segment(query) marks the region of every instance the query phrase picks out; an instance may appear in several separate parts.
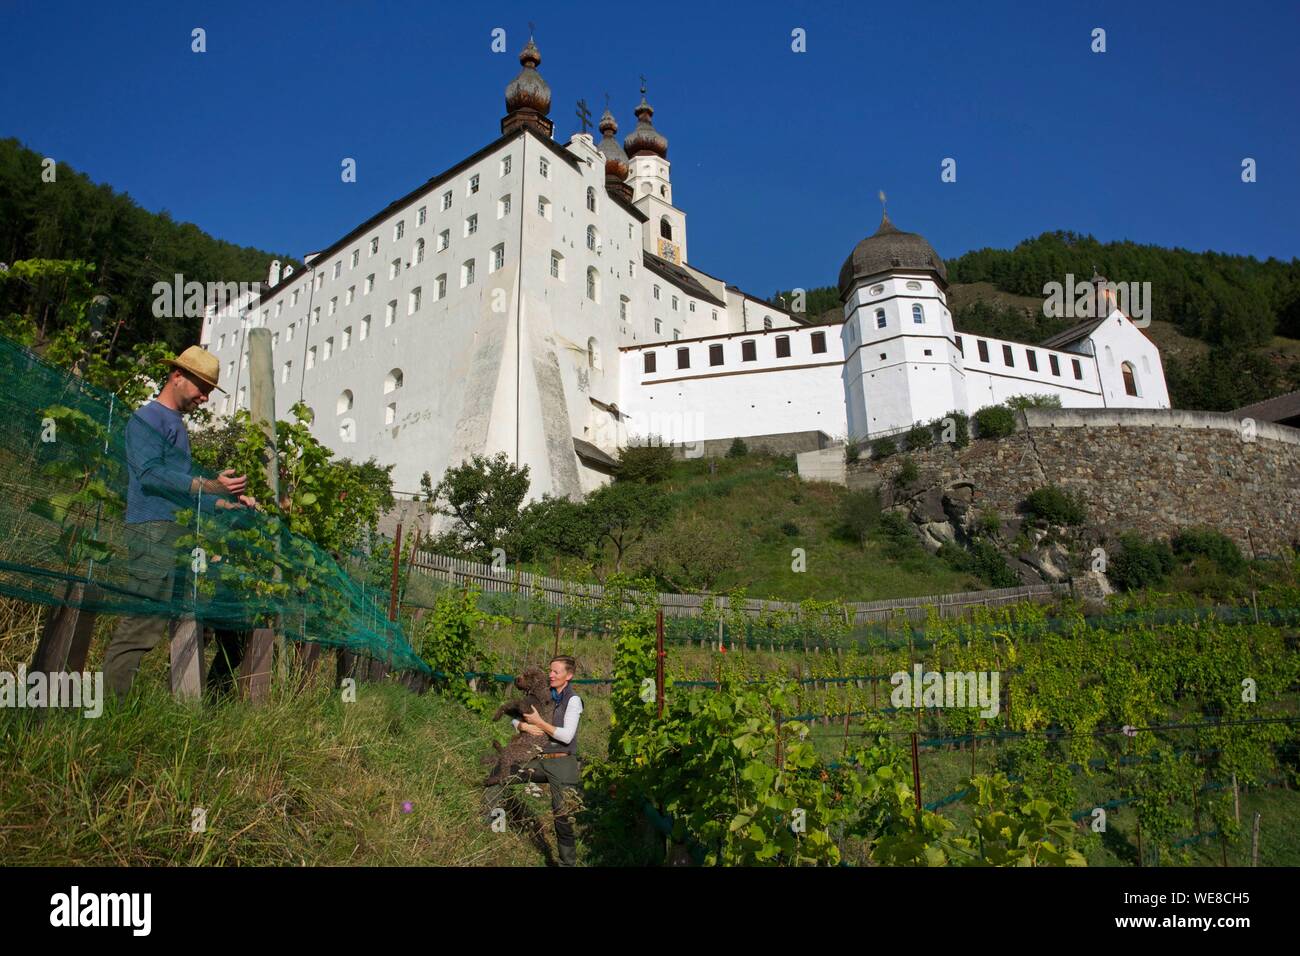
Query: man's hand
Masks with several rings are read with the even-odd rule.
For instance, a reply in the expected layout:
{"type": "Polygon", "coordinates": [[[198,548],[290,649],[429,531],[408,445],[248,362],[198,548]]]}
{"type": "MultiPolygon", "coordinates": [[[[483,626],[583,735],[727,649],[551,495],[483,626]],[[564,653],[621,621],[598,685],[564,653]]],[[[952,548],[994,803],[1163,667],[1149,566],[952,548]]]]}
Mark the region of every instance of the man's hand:
{"type": "Polygon", "coordinates": [[[247,485],[247,477],[243,475],[236,476],[232,467],[221,472],[216,479],[226,494],[236,498],[243,494],[247,485]]]}

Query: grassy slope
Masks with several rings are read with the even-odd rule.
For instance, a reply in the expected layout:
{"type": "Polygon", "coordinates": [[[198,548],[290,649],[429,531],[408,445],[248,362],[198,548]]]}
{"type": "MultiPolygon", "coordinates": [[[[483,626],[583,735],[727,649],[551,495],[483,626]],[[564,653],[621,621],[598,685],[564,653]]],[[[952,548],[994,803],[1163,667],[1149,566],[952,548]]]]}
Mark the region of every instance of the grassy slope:
{"type": "MultiPolygon", "coordinates": [[[[865,550],[837,535],[839,503],[847,491],[831,484],[801,482],[788,463],[767,456],[751,455],[738,459],[717,459],[717,475],[710,475],[707,460],[676,462],[671,478],[659,486],[674,502],[677,515],[697,514],[721,524],[727,540],[735,542],[739,567],[724,574],[715,590],[724,591],[743,586],[750,597],[801,600],[808,597],[857,601],[916,596],[986,587],[976,579],[956,571],[918,547],[906,559],[887,558],[885,541],[871,538],[865,550]],[[792,549],[798,547],[806,551],[806,572],[792,571],[792,549]],[[797,534],[787,534],[782,528],[787,522],[797,527],[797,534]]],[[[562,564],[535,566],[545,573],[563,572],[562,564]]]]}
{"type": "MultiPolygon", "coordinates": [[[[107,708],[98,720],[58,711],[36,725],[28,711],[0,711],[0,858],[8,865],[534,865],[544,858],[528,835],[524,812],[504,833],[493,833],[479,816],[479,756],[489,751],[492,736],[505,736],[473,713],[436,695],[417,696],[396,685],[360,685],[356,703],[345,703],[328,687],[333,658],[326,656],[321,683],[302,696],[277,695],[272,704],[256,710],[241,704],[195,707],[175,703],[166,692],[165,648],[148,654],[137,683],[142,693],[125,708],[107,708]],[[207,832],[191,833],[192,809],[206,809],[207,832]]],[[[19,628],[0,636],[0,669],[12,670],[32,653],[31,629],[19,628]]],[[[89,659],[94,667],[102,658],[108,620],[103,621],[89,659]]],[[[535,818],[549,810],[549,801],[523,801],[535,818]]]]}

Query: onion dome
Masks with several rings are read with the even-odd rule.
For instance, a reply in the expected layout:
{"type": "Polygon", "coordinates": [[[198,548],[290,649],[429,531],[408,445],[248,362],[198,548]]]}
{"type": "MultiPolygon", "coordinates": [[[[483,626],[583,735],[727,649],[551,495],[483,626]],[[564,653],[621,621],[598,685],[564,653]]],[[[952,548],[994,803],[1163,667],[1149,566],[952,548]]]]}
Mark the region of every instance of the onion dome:
{"type": "Polygon", "coordinates": [[[624,148],[629,157],[640,155],[655,155],[666,159],[668,147],[668,140],[652,126],[653,109],[645,98],[644,83],[641,89],[642,99],[635,111],[638,121],[636,128],[624,140],[624,148]]]}
{"type": "Polygon", "coordinates": [[[615,136],[618,129],[617,122],[607,107],[597,126],[603,137],[597,147],[605,159],[606,178],[621,181],[626,178],[629,170],[629,158],[615,136]]]}
{"type": "Polygon", "coordinates": [[[847,298],[855,282],[894,272],[928,272],[934,275],[943,286],[947,285],[946,266],[925,238],[918,234],[901,231],[894,226],[887,216],[882,214],[881,224],[875,233],[859,242],[841,268],[838,283],[841,298],[847,298]]]}
{"type": "Polygon", "coordinates": [[[551,104],[551,92],[548,85],[536,70],[541,61],[541,55],[531,36],[519,56],[522,67],[521,71],[507,87],[505,98],[507,112],[512,113],[521,110],[532,110],[539,114],[544,115],[548,112],[551,104]]]}

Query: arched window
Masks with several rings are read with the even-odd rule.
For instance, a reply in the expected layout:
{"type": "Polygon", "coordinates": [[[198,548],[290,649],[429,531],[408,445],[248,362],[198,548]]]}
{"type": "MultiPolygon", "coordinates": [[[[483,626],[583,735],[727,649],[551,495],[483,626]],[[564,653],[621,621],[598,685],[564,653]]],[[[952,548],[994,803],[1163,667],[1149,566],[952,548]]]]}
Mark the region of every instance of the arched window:
{"type": "Polygon", "coordinates": [[[1135,397],[1139,397],[1139,393],[1136,380],[1135,371],[1133,365],[1128,362],[1123,362],[1121,367],[1125,388],[1126,395],[1135,397]]]}
{"type": "Polygon", "coordinates": [[[922,306],[919,304],[913,304],[912,309],[912,315],[914,324],[924,324],[924,316],[922,306]]]}
{"type": "Polygon", "coordinates": [[[595,189],[589,186],[586,191],[586,202],[588,211],[596,212],[596,195],[594,190],[595,189]]]}
{"type": "Polygon", "coordinates": [[[1104,347],[1104,352],[1107,366],[1114,367],[1115,361],[1113,351],[1111,347],[1108,345],[1104,347]]]}
{"type": "Polygon", "coordinates": [[[594,302],[599,302],[599,277],[596,268],[588,268],[587,273],[587,284],[586,289],[588,299],[594,302]]]}
{"type": "Polygon", "coordinates": [[[595,337],[589,337],[587,345],[587,351],[589,368],[596,369],[600,369],[600,356],[599,345],[595,337]]]}
{"type": "Polygon", "coordinates": [[[345,389],[340,394],[336,404],[336,414],[343,414],[353,409],[354,401],[354,396],[351,390],[345,389]]]}
{"type": "Polygon", "coordinates": [[[384,387],[384,393],[387,394],[396,390],[402,388],[404,379],[402,370],[399,368],[394,368],[389,372],[385,378],[384,387]]]}
{"type": "Polygon", "coordinates": [[[882,329],[886,327],[886,316],[884,308],[879,308],[875,310],[876,327],[882,329]]]}
{"type": "Polygon", "coordinates": [[[587,248],[594,251],[596,247],[597,237],[595,226],[588,225],[586,232],[586,240],[587,248]]]}
{"type": "Polygon", "coordinates": [[[671,223],[667,216],[662,216],[660,222],[660,231],[661,237],[670,241],[673,239],[671,223]]]}

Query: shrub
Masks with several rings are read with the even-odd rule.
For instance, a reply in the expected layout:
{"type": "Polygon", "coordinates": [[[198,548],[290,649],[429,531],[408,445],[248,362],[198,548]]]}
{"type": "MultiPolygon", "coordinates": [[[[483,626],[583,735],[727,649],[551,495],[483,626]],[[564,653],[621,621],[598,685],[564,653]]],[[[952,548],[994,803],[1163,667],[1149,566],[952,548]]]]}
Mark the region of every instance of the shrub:
{"type": "Polygon", "coordinates": [[[731,458],[739,458],[748,455],[748,448],[745,442],[741,438],[735,437],[729,448],[726,457],[731,458]]]}
{"type": "Polygon", "coordinates": [[[864,489],[847,493],[841,500],[840,511],[841,530],[844,535],[850,538],[864,548],[869,533],[877,528],[881,520],[881,507],[877,490],[871,489],[864,489]]]}
{"type": "Polygon", "coordinates": [[[845,447],[845,458],[846,462],[852,464],[860,460],[862,449],[862,443],[856,439],[847,441],[845,447]]]}
{"type": "Polygon", "coordinates": [[[1053,524],[1072,525],[1081,525],[1086,518],[1086,509],[1078,495],[1064,491],[1053,484],[1035,490],[1029,494],[1024,503],[1027,512],[1035,517],[1053,524]]]}
{"type": "Polygon", "coordinates": [[[1062,407],[1059,396],[1043,394],[1030,394],[1013,396],[1005,401],[1005,405],[1015,411],[1031,408],[1051,408],[1058,409],[1062,407]]]}
{"type": "Polygon", "coordinates": [[[875,440],[871,446],[873,459],[881,459],[889,457],[893,455],[897,452],[897,446],[892,437],[886,437],[875,440]]]}
{"type": "Polygon", "coordinates": [[[1008,566],[996,546],[986,539],[976,539],[971,544],[970,550],[972,571],[993,587],[1014,587],[1020,583],[1018,577],[1008,566]]]}
{"type": "Polygon", "coordinates": [[[946,415],[930,422],[929,427],[938,434],[940,442],[946,443],[951,442],[958,448],[963,448],[967,446],[970,440],[969,417],[966,413],[958,411],[949,411],[946,415]]]}
{"type": "Polygon", "coordinates": [[[996,535],[1001,530],[1001,518],[996,510],[986,508],[980,511],[977,516],[974,529],[976,533],[988,536],[996,535]]]}
{"type": "Polygon", "coordinates": [[[930,447],[934,442],[934,434],[928,425],[914,425],[904,436],[907,449],[913,451],[919,450],[930,447]]]}
{"type": "Polygon", "coordinates": [[[915,462],[909,457],[904,457],[900,464],[900,468],[894,478],[895,485],[899,487],[904,487],[913,483],[919,479],[919,470],[915,462]]]}
{"type": "Polygon", "coordinates": [[[651,484],[659,482],[667,478],[671,472],[673,461],[671,448],[661,445],[647,444],[626,447],[619,450],[619,462],[615,477],[619,481],[633,481],[651,484]]]}
{"type": "Polygon", "coordinates": [[[1148,541],[1133,533],[1121,535],[1119,550],[1110,558],[1107,568],[1107,576],[1116,587],[1125,591],[1133,591],[1154,586],[1162,581],[1173,569],[1175,562],[1173,551],[1166,541],[1148,541]]]}
{"type": "Polygon", "coordinates": [[[797,473],[798,469],[796,455],[792,454],[775,455],[772,461],[773,466],[777,471],[797,473]]]}
{"type": "Polygon", "coordinates": [[[800,533],[800,528],[794,522],[786,521],[781,526],[781,532],[788,537],[797,537],[800,533]]]}
{"type": "Polygon", "coordinates": [[[1001,405],[986,406],[977,411],[973,417],[976,427],[977,436],[981,438],[991,438],[1004,437],[1014,433],[1016,424],[1016,415],[1011,409],[1001,405]]]}
{"type": "Polygon", "coordinates": [[[1209,528],[1189,528],[1178,533],[1171,541],[1172,549],[1175,555],[1185,560],[1200,556],[1208,557],[1223,571],[1229,573],[1243,573],[1247,563],[1236,544],[1224,534],[1209,528]]]}

